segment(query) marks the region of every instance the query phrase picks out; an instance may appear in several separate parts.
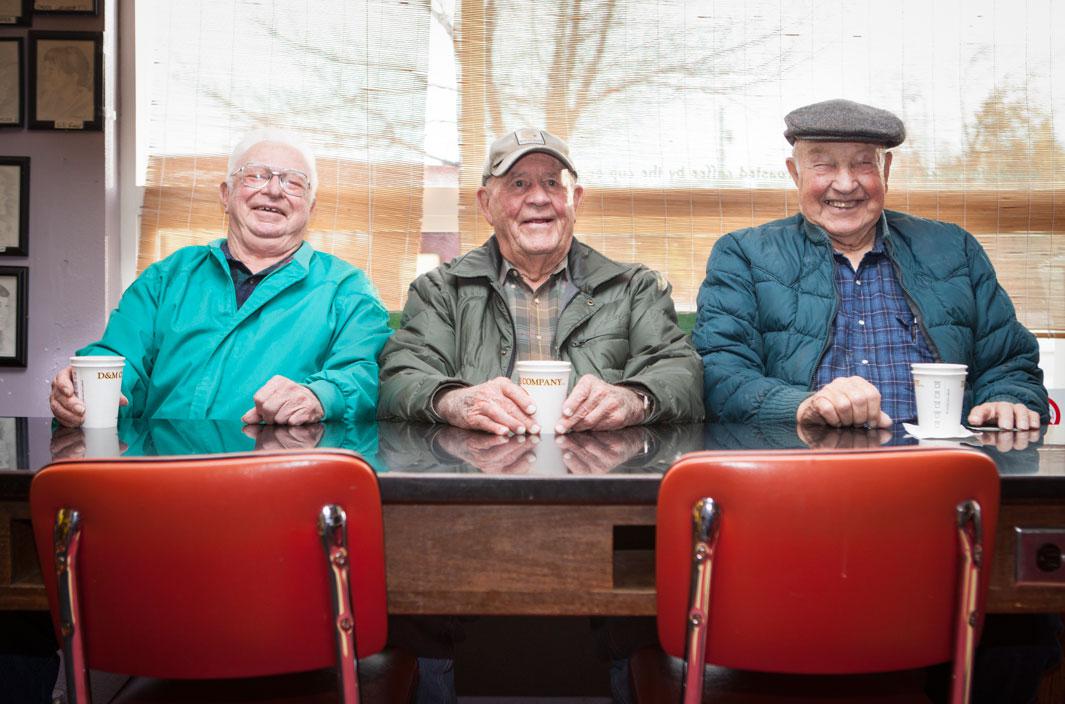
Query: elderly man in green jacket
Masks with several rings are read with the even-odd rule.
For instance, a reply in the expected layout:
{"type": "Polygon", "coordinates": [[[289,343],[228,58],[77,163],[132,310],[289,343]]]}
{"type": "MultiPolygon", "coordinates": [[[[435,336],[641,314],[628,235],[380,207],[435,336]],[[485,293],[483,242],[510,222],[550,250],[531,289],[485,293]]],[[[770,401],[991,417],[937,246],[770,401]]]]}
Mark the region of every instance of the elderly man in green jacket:
{"type": "Polygon", "coordinates": [[[615,429],[642,423],[701,420],[702,404],[694,381],[701,373],[699,359],[677,323],[668,283],[644,266],[615,263],[574,239],[575,212],[583,196],[566,143],[544,130],[526,128],[509,133],[492,143],[476,200],[495,235],[482,246],[416,279],[411,286],[400,329],[381,354],[381,398],[378,417],[438,422],[500,434],[537,433],[532,398],[511,379],[516,361],[550,359],[571,361],[577,381],[563,406],[563,417],[555,432],[615,429]]]}
{"type": "Polygon", "coordinates": [[[968,364],[965,403],[968,423],[1029,430],[1048,417],[1048,401],[1038,363],[1038,345],[1033,335],[1022,326],[983,249],[973,236],[956,226],[883,209],[894,148],[905,139],[903,122],[887,111],[843,100],[833,100],[797,109],[786,117],[786,137],[795,147],[786,165],[798,188],[800,215],[728,234],[715,244],[698,298],[698,316],[693,339],[703,359],[706,405],[711,416],[729,421],[794,422],[842,426],[882,427],[914,418],[916,410],[910,364],[926,361],[968,364]]]}
{"type": "MultiPolygon", "coordinates": [[[[326,420],[373,420],[376,408],[378,380],[377,355],[390,333],[386,313],[364,272],[335,257],[314,250],[304,239],[315,202],[317,179],[314,156],[296,137],[274,129],[250,133],[234,150],[219,195],[229,221],[227,237],[203,246],[186,247],[146,269],[123,295],[100,340],[77,351],[77,355],[122,355],[126,360],[122,386],[126,417],[180,419],[242,419],[245,423],[303,424],[326,420]]],[[[75,394],[69,366],[53,379],[50,398],[52,413],[62,425],[81,426],[85,407],[75,394]]]]}

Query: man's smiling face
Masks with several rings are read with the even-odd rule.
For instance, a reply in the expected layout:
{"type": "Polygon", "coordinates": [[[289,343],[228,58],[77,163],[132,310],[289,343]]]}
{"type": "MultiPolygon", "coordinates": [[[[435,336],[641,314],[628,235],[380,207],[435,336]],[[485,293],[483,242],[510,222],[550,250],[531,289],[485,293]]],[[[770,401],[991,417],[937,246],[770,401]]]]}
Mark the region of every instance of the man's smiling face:
{"type": "Polygon", "coordinates": [[[524,264],[531,259],[564,255],[568,251],[573,238],[575,211],[583,195],[583,187],[573,184],[572,178],[559,160],[549,154],[536,152],[523,157],[504,175],[490,179],[488,185],[479,190],[478,197],[482,213],[493,227],[503,256],[525,273],[524,264]]]}
{"type": "MultiPolygon", "coordinates": [[[[236,237],[247,250],[258,251],[265,245],[272,248],[284,242],[294,247],[302,240],[313,208],[309,193],[302,196],[294,196],[284,191],[276,175],[265,186],[257,190],[243,185],[239,174],[221,184],[221,195],[224,207],[230,218],[230,237],[236,237]]],[[[309,173],[310,169],[299,151],[288,145],[270,142],[260,142],[249,149],[240,160],[239,164],[263,164],[278,172],[291,169],[309,173]]]]}
{"type": "Polygon", "coordinates": [[[820,226],[835,240],[848,243],[861,242],[873,231],[883,211],[892,155],[874,143],[800,141],[795,146],[794,156],[787,160],[787,167],[799,191],[800,210],[806,219],[820,226]]]}

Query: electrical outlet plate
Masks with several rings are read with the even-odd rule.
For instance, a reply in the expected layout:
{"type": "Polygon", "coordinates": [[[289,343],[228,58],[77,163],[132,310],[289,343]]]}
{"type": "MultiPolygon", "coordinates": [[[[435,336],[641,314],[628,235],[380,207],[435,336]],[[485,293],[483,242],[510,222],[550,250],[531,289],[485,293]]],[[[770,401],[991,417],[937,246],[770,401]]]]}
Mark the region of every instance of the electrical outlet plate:
{"type": "Polygon", "coordinates": [[[1065,585],[1065,528],[1036,528],[1016,527],[1015,580],[1018,585],[1065,585]]]}

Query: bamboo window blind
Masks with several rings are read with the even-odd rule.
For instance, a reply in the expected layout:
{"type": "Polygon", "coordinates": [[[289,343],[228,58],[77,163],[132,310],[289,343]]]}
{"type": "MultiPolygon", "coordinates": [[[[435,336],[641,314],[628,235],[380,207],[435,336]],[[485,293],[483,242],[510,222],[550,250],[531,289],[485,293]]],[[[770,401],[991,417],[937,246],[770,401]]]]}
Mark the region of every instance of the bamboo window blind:
{"type": "Polygon", "coordinates": [[[577,223],[578,237],[616,260],[644,262],[670,279],[679,310],[692,310],[710,248],[723,233],[793,214],[798,199],[784,169],[783,114],[802,104],[840,96],[890,109],[905,120],[909,138],[895,151],[887,207],[957,223],[979,237],[1027,326],[1041,334],[1065,334],[1065,50],[1065,7],[1050,0],[1032,0],[1020,6],[998,0],[900,0],[892,2],[609,0],[433,0],[387,1],[195,0],[161,6],[137,41],[152,41],[150,124],[142,139],[148,161],[138,251],[138,271],[184,245],[209,241],[226,232],[217,192],[230,146],[255,125],[285,127],[303,132],[318,154],[321,185],[309,242],[368,271],[389,310],[401,309],[419,254],[450,238],[443,257],[480,245],[491,233],[477,211],[474,197],[488,143],[494,135],[525,125],[543,126],[568,140],[586,195],[577,223]]]}

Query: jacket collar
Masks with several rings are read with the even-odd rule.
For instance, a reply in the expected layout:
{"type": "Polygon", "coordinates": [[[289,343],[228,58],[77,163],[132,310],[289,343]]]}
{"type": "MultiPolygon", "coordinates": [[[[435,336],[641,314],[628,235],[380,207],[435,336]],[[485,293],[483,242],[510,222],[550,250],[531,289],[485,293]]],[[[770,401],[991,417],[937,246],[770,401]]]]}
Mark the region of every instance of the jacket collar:
{"type": "MultiPolygon", "coordinates": [[[[574,239],[567,257],[567,266],[572,283],[582,291],[591,292],[604,283],[627,271],[628,267],[617,263],[600,254],[591,248],[574,239]]],[[[502,258],[496,237],[492,236],[485,244],[460,257],[451,264],[449,274],[461,278],[485,278],[493,282],[502,265],[502,258]]]]}
{"type": "MultiPolygon", "coordinates": [[[[800,213],[798,215],[804,233],[808,239],[815,243],[823,243],[831,246],[831,241],[827,232],[821,227],[808,220],[800,213]]],[[[888,210],[884,209],[877,223],[877,230],[876,237],[886,242],[891,239],[890,235],[891,231],[888,225],[887,216],[888,210]]]]}

